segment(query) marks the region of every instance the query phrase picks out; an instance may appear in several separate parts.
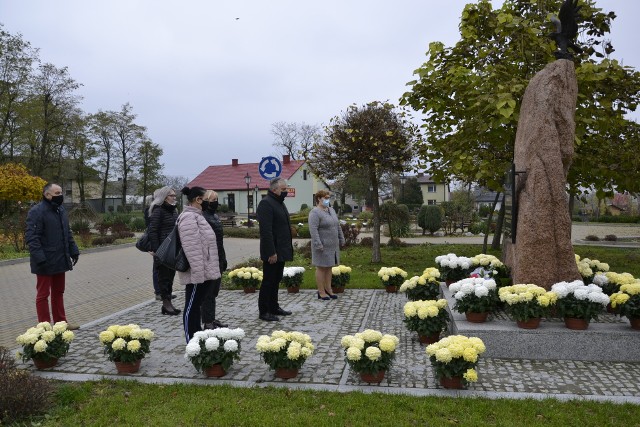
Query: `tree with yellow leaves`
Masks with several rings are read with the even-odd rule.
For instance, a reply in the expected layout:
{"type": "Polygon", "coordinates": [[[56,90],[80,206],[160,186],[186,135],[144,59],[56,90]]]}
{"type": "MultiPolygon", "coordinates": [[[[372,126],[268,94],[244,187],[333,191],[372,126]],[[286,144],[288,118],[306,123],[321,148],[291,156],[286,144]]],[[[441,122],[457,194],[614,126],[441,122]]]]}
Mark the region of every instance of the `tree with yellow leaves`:
{"type": "Polygon", "coordinates": [[[369,185],[372,190],[373,208],[373,237],[372,262],[380,262],[380,220],[379,191],[381,176],[386,173],[401,173],[408,168],[414,156],[414,148],[421,139],[418,127],[409,120],[404,111],[398,109],[392,104],[375,101],[359,107],[354,104],[339,116],[334,117],[326,128],[324,141],[315,143],[312,147],[308,161],[314,172],[326,180],[342,180],[351,173],[365,171],[369,185]]]}
{"type": "Polygon", "coordinates": [[[26,227],[26,216],[29,206],[28,202],[38,200],[42,197],[43,188],[46,183],[44,179],[29,174],[27,169],[24,165],[17,163],[8,163],[0,166],[0,219],[3,225],[3,234],[10,239],[16,251],[22,251],[25,249],[24,234],[26,227]]]}

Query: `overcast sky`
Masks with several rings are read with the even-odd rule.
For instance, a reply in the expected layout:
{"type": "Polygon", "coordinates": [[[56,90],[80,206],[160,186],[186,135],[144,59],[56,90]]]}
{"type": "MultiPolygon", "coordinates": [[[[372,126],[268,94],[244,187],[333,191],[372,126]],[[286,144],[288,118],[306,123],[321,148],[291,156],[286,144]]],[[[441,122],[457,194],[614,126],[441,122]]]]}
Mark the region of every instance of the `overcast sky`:
{"type": "MultiPolygon", "coordinates": [[[[22,34],[24,39],[40,50],[40,59],[60,67],[68,67],[71,77],[83,85],[80,89],[84,111],[117,110],[126,102],[131,103],[138,123],[147,127],[150,138],[164,149],[165,174],[193,178],[209,165],[230,164],[233,157],[241,163],[258,162],[264,156],[275,154],[271,125],[280,121],[323,125],[354,102],[358,105],[375,100],[397,103],[413,73],[424,61],[429,42],[440,41],[451,47],[460,38],[457,30],[463,6],[471,0],[286,0],[217,1],[117,0],[102,1],[72,0],[0,0],[0,21],[8,32],[22,34]]],[[[612,56],[635,68],[640,68],[640,50],[637,45],[640,0],[597,0],[598,7],[618,13],[610,35],[616,51],[612,56]]],[[[493,0],[494,7],[503,2],[493,0]]]]}

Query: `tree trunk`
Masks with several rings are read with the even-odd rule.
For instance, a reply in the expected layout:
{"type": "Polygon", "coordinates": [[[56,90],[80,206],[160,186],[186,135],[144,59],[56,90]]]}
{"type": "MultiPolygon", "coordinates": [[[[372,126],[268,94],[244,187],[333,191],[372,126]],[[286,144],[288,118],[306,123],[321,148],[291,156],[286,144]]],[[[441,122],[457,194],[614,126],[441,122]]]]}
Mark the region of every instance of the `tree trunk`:
{"type": "Polygon", "coordinates": [[[372,192],[373,220],[373,234],[372,257],[372,263],[381,263],[380,238],[380,213],[378,195],[378,184],[375,175],[372,178],[371,183],[373,188],[372,192]]]}
{"type": "Polygon", "coordinates": [[[482,254],[486,254],[487,250],[488,238],[490,231],[490,227],[493,217],[493,212],[494,212],[498,202],[501,193],[497,192],[489,215],[486,224],[486,231],[483,242],[482,254]]]}
{"type": "Polygon", "coordinates": [[[496,226],[496,231],[493,238],[492,245],[492,249],[499,249],[501,240],[505,214],[506,212],[505,201],[506,195],[503,193],[502,201],[496,226]]]}

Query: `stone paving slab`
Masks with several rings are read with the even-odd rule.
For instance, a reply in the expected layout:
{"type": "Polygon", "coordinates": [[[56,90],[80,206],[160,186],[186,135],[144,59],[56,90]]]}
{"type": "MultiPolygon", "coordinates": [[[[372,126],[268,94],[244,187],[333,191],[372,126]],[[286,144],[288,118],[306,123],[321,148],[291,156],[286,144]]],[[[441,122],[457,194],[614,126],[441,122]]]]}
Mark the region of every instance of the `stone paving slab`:
{"type": "MultiPolygon", "coordinates": [[[[438,384],[425,352],[425,346],[419,343],[415,334],[406,330],[402,321],[402,308],[407,300],[402,294],[388,294],[383,290],[347,290],[338,300],[322,301],[317,299],[315,292],[303,290],[297,294],[289,294],[282,289],[279,296],[281,305],[295,313],[277,322],[258,321],[257,294],[245,294],[240,291],[221,291],[218,300],[218,317],[232,326],[243,328],[247,335],[242,344],[241,360],[234,363],[227,375],[220,379],[205,379],[184,357],[185,340],[182,334],[182,316],[162,316],[159,302],[149,301],[84,325],[78,332],[69,354],[55,367],[48,371],[35,371],[40,376],[69,380],[91,380],[103,378],[123,378],[152,383],[227,384],[250,387],[272,386],[323,390],[398,393],[415,395],[480,396],[495,398],[535,398],[584,399],[640,403],[640,362],[588,362],[568,360],[544,360],[480,358],[478,367],[479,381],[462,391],[443,390],[438,384]],[[373,386],[362,383],[345,362],[340,340],[343,335],[357,332],[369,327],[397,335],[400,340],[396,359],[380,385],[373,386]],[[303,366],[295,379],[277,380],[254,348],[259,335],[270,333],[277,329],[306,332],[312,337],[316,350],[303,366]],[[117,375],[113,363],[108,361],[98,340],[98,333],[115,323],[120,324],[136,323],[155,332],[156,338],[151,345],[151,353],[142,361],[140,372],[128,376],[117,375]]],[[[33,371],[31,362],[18,365],[33,371]]],[[[181,293],[175,305],[179,307],[184,303],[181,293]]]]}

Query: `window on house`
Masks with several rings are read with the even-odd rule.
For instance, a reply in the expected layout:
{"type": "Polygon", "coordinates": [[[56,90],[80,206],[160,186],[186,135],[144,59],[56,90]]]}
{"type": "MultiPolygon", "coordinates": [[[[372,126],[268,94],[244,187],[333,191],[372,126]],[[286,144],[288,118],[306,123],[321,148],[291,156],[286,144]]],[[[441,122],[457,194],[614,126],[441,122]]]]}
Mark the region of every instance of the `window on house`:
{"type": "Polygon", "coordinates": [[[427,192],[431,193],[435,193],[436,191],[436,185],[434,184],[428,184],[427,187],[427,192]]]}
{"type": "Polygon", "coordinates": [[[428,205],[436,205],[437,203],[437,201],[433,199],[429,199],[427,202],[428,205]]]}
{"type": "Polygon", "coordinates": [[[308,173],[306,169],[304,169],[303,172],[303,180],[307,180],[307,177],[308,173]]]}

